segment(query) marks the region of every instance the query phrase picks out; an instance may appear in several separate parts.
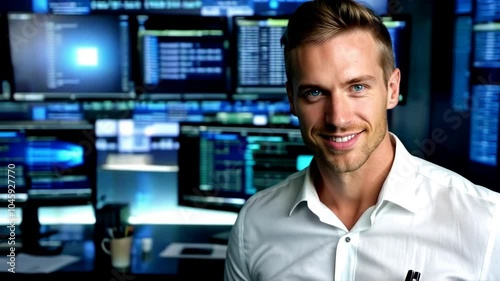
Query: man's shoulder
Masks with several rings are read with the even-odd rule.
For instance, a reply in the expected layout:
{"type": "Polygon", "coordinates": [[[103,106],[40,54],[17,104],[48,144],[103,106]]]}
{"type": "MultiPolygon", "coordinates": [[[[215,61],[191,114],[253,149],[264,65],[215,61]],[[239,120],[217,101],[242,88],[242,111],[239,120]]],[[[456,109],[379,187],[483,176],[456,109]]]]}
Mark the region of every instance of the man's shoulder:
{"type": "Polygon", "coordinates": [[[399,179],[398,183],[407,184],[414,186],[422,192],[431,192],[447,193],[450,195],[455,194],[471,198],[483,199],[495,203],[500,202],[500,194],[492,190],[474,183],[465,177],[447,168],[410,154],[403,144],[396,135],[391,133],[391,135],[397,144],[396,154],[397,160],[397,165],[399,168],[392,172],[399,179]]]}
{"type": "Polygon", "coordinates": [[[451,191],[461,195],[494,202],[498,202],[500,199],[500,194],[483,186],[478,185],[461,175],[449,169],[431,162],[415,157],[417,159],[418,167],[417,176],[422,178],[420,180],[429,183],[424,186],[429,186],[433,188],[451,191]]]}
{"type": "Polygon", "coordinates": [[[292,174],[282,181],[263,190],[259,191],[248,199],[243,208],[247,216],[251,216],[256,215],[260,216],[265,213],[280,212],[286,211],[292,204],[303,185],[306,174],[306,169],[292,174]]]}

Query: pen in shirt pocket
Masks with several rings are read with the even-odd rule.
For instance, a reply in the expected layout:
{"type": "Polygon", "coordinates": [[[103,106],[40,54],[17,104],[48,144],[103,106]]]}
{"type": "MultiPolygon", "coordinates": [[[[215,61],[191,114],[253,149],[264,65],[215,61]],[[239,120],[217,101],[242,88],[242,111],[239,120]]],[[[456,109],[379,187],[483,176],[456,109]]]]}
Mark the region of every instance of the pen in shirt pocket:
{"type": "Polygon", "coordinates": [[[419,281],[420,277],[420,273],[416,271],[412,270],[408,270],[408,272],[404,281],[419,281]]]}

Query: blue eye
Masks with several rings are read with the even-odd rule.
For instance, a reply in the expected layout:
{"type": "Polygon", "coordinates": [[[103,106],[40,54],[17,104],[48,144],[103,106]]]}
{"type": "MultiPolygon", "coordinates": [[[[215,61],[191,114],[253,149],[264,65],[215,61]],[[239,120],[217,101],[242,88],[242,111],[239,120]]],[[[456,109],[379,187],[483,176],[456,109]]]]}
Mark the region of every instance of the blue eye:
{"type": "Polygon", "coordinates": [[[308,96],[317,96],[321,95],[321,91],[317,90],[310,90],[306,92],[305,95],[308,96]]]}
{"type": "Polygon", "coordinates": [[[365,86],[364,85],[356,84],[358,85],[354,85],[353,88],[354,91],[359,92],[365,89],[365,86]]]}

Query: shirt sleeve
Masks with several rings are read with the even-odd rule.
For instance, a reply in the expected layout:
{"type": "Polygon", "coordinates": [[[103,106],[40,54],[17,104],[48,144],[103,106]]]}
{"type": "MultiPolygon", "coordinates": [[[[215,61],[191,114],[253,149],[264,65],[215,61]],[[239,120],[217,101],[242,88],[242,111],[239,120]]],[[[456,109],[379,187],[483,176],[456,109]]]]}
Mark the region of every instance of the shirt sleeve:
{"type": "Polygon", "coordinates": [[[485,263],[483,267],[483,271],[480,280],[483,281],[500,281],[500,268],[499,264],[500,258],[500,197],[499,195],[497,202],[492,221],[492,225],[491,230],[488,241],[488,244],[486,252],[485,263]]]}
{"type": "Polygon", "coordinates": [[[229,239],[228,244],[227,254],[225,262],[224,281],[247,281],[251,279],[249,275],[245,257],[243,241],[244,241],[243,237],[244,233],[243,229],[244,225],[243,223],[244,219],[244,207],[240,212],[237,219],[235,224],[232,229],[229,239]]]}

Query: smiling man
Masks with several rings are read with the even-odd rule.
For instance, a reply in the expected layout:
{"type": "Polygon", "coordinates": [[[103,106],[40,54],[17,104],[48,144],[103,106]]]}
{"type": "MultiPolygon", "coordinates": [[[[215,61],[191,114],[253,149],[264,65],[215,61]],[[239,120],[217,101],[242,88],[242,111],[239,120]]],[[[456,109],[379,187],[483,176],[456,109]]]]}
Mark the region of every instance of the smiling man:
{"type": "Polygon", "coordinates": [[[376,41],[363,30],[353,30],[326,40],[320,44],[306,44],[290,51],[289,59],[293,69],[287,88],[292,111],[299,119],[303,138],[306,145],[314,151],[318,176],[315,183],[319,197],[324,204],[337,214],[349,230],[365,210],[376,202],[380,189],[391,167],[394,156],[394,149],[387,128],[386,109],[395,107],[398,100],[400,73],[397,68],[388,74],[389,80],[384,80],[384,72],[378,61],[379,53],[376,41]]]}
{"type": "Polygon", "coordinates": [[[411,155],[397,137],[388,131],[387,112],[398,104],[400,72],[395,66],[390,36],[382,22],[372,11],[353,1],[317,0],[302,4],[291,17],[282,39],[288,80],[286,85],[291,112],[298,117],[304,144],[314,152],[314,158],[306,169],[290,176],[284,181],[258,193],[248,200],[239,215],[230,237],[225,272],[225,280],[388,280],[403,281],[409,272],[418,272],[423,280],[500,280],[500,267],[496,263],[500,258],[500,194],[473,184],[458,174],[411,155]]]}

